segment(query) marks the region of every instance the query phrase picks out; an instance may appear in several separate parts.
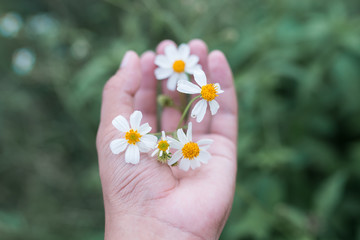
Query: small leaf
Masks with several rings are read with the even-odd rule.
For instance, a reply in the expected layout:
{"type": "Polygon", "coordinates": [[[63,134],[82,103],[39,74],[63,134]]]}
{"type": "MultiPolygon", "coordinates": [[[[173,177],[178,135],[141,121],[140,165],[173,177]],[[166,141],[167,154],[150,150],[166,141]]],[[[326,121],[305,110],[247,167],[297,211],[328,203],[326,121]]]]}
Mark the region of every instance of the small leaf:
{"type": "Polygon", "coordinates": [[[342,171],[336,173],[327,180],[317,193],[315,197],[315,213],[321,221],[326,221],[334,211],[342,196],[345,182],[347,175],[342,171]]]}

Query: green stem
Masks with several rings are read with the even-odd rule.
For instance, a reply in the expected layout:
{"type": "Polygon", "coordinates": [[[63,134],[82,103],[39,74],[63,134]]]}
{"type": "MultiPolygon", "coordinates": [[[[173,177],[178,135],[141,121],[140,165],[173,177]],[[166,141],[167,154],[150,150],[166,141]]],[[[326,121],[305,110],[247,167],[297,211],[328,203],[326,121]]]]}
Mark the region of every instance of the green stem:
{"type": "Polygon", "coordinates": [[[185,109],[180,119],[176,129],[179,129],[181,126],[183,121],[186,116],[188,111],[190,108],[190,107],[195,100],[201,97],[201,95],[197,95],[199,96],[194,97],[188,104],[185,109]]]}
{"type": "MultiPolygon", "coordinates": [[[[162,135],[162,132],[159,132],[155,133],[149,133],[149,134],[159,137],[162,135]]],[[[165,132],[165,135],[171,135],[174,133],[172,132],[165,132]]]]}

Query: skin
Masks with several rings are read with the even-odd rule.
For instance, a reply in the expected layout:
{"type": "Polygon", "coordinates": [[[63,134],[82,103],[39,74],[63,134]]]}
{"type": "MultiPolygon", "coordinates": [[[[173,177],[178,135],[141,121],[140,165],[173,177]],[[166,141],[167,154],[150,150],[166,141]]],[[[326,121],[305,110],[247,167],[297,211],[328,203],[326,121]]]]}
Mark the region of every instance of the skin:
{"type": "MultiPolygon", "coordinates": [[[[148,122],[152,128],[152,132],[167,131],[175,131],[181,115],[179,111],[173,108],[165,108],[161,118],[161,128],[157,129],[156,101],[157,93],[156,89],[157,81],[154,76],[155,64],[154,66],[155,53],[150,51],[146,52],[139,58],[135,52],[131,51],[127,52],[120,68],[114,76],[110,78],[104,87],[101,112],[101,119],[97,136],[97,145],[100,175],[102,184],[105,210],[105,239],[218,239],[230,212],[234,195],[236,174],[237,102],[231,70],[223,53],[217,50],[209,53],[206,45],[203,41],[195,39],[189,42],[191,53],[199,56],[201,65],[206,74],[209,83],[218,83],[225,92],[216,98],[220,105],[220,109],[216,115],[210,116],[208,107],[204,120],[199,124],[193,119],[189,119],[193,124],[193,141],[205,138],[213,138],[214,142],[208,150],[212,155],[209,163],[194,170],[184,171],[158,162],[148,154],[141,154],[140,163],[135,165],[125,163],[124,152],[117,155],[112,154],[109,145],[112,140],[120,137],[120,133],[111,123],[114,118],[120,114],[129,119],[130,114],[135,110],[140,110],[143,114],[142,124],[148,122]]],[[[162,83],[163,92],[171,96],[176,102],[180,101],[180,93],[167,91],[165,79],[162,83]]],[[[157,46],[157,54],[163,54],[165,47],[169,44],[176,44],[166,39],[157,46]]]]}

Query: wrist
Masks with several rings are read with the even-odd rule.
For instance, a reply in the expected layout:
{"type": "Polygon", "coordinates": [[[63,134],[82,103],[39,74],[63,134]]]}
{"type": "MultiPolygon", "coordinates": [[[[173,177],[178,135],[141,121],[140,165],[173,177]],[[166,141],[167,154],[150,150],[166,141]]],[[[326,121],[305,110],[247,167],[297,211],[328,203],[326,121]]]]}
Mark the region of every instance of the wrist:
{"type": "Polygon", "coordinates": [[[149,240],[156,239],[187,239],[191,240],[204,239],[199,236],[193,234],[170,224],[159,220],[153,217],[142,216],[125,214],[120,214],[116,216],[106,216],[105,225],[105,240],[132,239],[145,239],[149,240]]]}

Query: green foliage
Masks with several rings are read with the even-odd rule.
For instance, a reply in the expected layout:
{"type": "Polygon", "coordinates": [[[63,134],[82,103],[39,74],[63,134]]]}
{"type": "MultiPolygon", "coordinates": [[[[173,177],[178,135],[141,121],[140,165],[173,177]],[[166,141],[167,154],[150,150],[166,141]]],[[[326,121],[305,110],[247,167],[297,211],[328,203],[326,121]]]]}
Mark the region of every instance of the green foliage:
{"type": "Polygon", "coordinates": [[[132,48],[140,54],[147,49],[154,49],[159,41],[168,38],[180,43],[195,38],[203,38],[211,50],[219,49],[225,52],[233,69],[238,95],[239,115],[238,162],[238,177],[233,209],[220,239],[290,239],[294,240],[337,239],[360,239],[360,194],[358,190],[360,178],[360,3],[355,0],[302,0],[239,1],[195,0],[171,1],[160,0],[52,1],[5,0],[0,3],[0,20],[10,11],[21,18],[19,32],[9,37],[0,30],[0,144],[0,239],[102,239],[104,221],[101,188],[98,172],[95,140],[103,85],[116,70],[125,51],[132,48]],[[16,51],[22,48],[35,61],[34,66],[24,66],[16,60],[16,51]]]}

